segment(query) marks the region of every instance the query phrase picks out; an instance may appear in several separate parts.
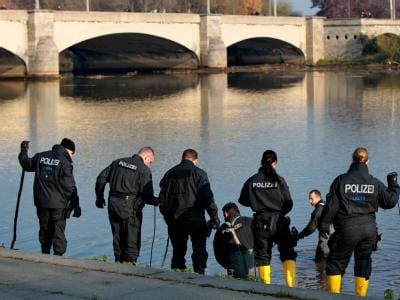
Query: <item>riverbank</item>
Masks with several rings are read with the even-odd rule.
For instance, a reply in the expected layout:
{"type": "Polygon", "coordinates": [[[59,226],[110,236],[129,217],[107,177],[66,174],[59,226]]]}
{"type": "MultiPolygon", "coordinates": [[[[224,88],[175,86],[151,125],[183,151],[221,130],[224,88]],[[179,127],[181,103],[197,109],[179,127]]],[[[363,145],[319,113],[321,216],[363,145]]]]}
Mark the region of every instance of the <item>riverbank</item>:
{"type": "MultiPolygon", "coordinates": [[[[80,76],[95,77],[118,76],[131,77],[143,74],[161,74],[174,75],[197,74],[203,75],[223,73],[231,74],[236,73],[278,73],[301,72],[310,72],[315,71],[319,72],[328,71],[343,71],[347,70],[358,71],[367,71],[389,73],[400,73],[400,64],[378,63],[363,64],[354,62],[342,63],[332,63],[334,62],[317,65],[295,64],[274,64],[258,65],[232,66],[225,68],[210,68],[188,69],[171,69],[147,71],[136,71],[120,73],[117,72],[91,73],[86,74],[66,72],[60,74],[60,77],[75,75],[80,76]]],[[[0,81],[19,80],[33,80],[37,81],[58,80],[59,77],[37,77],[31,78],[26,76],[24,70],[20,68],[14,67],[12,68],[8,68],[7,72],[0,69],[0,81]]]]}
{"type": "Polygon", "coordinates": [[[163,269],[156,269],[96,261],[77,260],[47,255],[29,253],[1,248],[0,253],[0,263],[2,271],[0,277],[0,299],[19,299],[24,298],[47,299],[130,299],[134,298],[145,299],[234,299],[242,298],[251,299],[350,299],[359,299],[350,295],[336,295],[322,291],[309,290],[296,288],[288,288],[276,285],[267,285],[257,282],[221,278],[188,273],[175,272],[163,269]]]}

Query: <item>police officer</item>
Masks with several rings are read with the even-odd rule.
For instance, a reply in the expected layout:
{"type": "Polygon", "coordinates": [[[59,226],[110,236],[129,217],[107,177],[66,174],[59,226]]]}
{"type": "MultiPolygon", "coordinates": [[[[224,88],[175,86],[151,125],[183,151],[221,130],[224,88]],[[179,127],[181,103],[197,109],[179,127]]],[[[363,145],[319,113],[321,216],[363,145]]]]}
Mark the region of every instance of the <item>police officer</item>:
{"type": "Polygon", "coordinates": [[[328,290],[334,293],[340,293],[341,287],[341,281],[353,252],[354,256],[355,294],[359,296],[366,296],[368,288],[368,282],[371,272],[371,254],[375,245],[377,235],[375,214],[379,207],[385,209],[394,208],[399,198],[400,188],[397,182],[397,173],[391,173],[387,175],[388,188],[380,181],[368,173],[368,154],[367,149],[360,147],[353,152],[352,161],[348,172],[337,177],[331,184],[326,203],[321,216],[321,230],[327,232],[332,222],[335,230],[335,239],[328,258],[326,270],[328,290]]]}
{"type": "Polygon", "coordinates": [[[142,147],[139,152],[131,157],[121,158],[114,161],[98,175],[95,188],[96,194],[96,207],[103,208],[106,203],[104,197],[104,190],[107,183],[110,185],[108,204],[108,209],[109,219],[113,236],[113,243],[115,262],[127,262],[136,264],[140,252],[141,240],[142,210],[145,204],[158,205],[158,200],[154,196],[153,189],[152,174],[149,167],[155,159],[152,147],[142,147]]]}
{"type": "Polygon", "coordinates": [[[239,209],[235,203],[229,202],[222,209],[225,221],[218,229],[215,235],[213,244],[215,257],[218,263],[227,270],[228,274],[236,278],[244,278],[253,273],[255,265],[253,247],[254,243],[252,229],[253,218],[241,216],[239,209]]]}
{"type": "Polygon", "coordinates": [[[192,256],[193,268],[196,273],[204,274],[208,255],[206,250],[207,226],[205,216],[205,209],[210,217],[210,225],[215,228],[218,228],[219,224],[218,212],[208,178],[207,173],[203,170],[196,166],[198,161],[198,153],[192,149],[188,149],[183,152],[181,163],[171,169],[165,174],[160,182],[160,192],[159,196],[160,206],[160,211],[164,217],[168,228],[168,233],[172,243],[173,249],[173,255],[171,265],[171,269],[186,269],[185,260],[188,237],[191,238],[193,252],[192,256]]]}
{"type": "Polygon", "coordinates": [[[292,237],[289,227],[290,223],[290,219],[284,216],[292,209],[293,203],[288,187],[283,177],[279,176],[275,170],[277,163],[277,156],[275,152],[271,150],[266,150],[263,154],[261,162],[261,166],[257,173],[249,178],[244,184],[240,194],[239,203],[245,206],[249,206],[255,212],[253,224],[255,259],[259,274],[264,283],[270,284],[270,262],[273,243],[277,244],[284,270],[286,283],[288,287],[294,287],[296,284],[296,264],[295,259],[297,255],[294,249],[297,242],[297,237],[292,237]]]}
{"type": "MultiPolygon", "coordinates": [[[[325,202],[321,198],[321,194],[319,190],[315,189],[309,192],[309,201],[311,205],[315,207],[308,224],[298,235],[298,239],[302,239],[310,235],[316,231],[319,227],[320,219],[325,202]]],[[[327,232],[323,232],[319,231],[319,238],[314,260],[316,263],[320,263],[325,262],[329,254],[329,248],[328,243],[330,235],[334,232],[333,226],[330,226],[330,230],[327,232]]]]}
{"type": "Polygon", "coordinates": [[[39,221],[39,239],[41,246],[41,252],[45,254],[49,254],[52,247],[55,255],[61,256],[66,252],[67,242],[65,235],[66,219],[73,209],[73,217],[81,217],[81,209],[79,205],[79,199],[73,173],[72,158],[75,152],[75,142],[65,137],[60,143],[53,146],[52,150],[35,154],[31,159],[28,155],[29,142],[25,141],[21,142],[21,150],[18,158],[21,165],[24,170],[30,172],[35,172],[34,187],[34,203],[36,207],[39,221]]]}

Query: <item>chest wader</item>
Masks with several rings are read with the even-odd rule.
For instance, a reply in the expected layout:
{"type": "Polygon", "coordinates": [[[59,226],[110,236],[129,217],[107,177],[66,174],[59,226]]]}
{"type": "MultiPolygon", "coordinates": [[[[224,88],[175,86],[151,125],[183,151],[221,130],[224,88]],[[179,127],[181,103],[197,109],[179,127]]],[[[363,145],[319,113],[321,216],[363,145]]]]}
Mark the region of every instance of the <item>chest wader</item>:
{"type": "MultiPolygon", "coordinates": [[[[295,256],[291,255],[290,258],[282,258],[281,250],[286,252],[289,248],[291,249],[296,245],[291,245],[293,238],[290,232],[289,226],[290,226],[290,218],[279,218],[279,215],[273,215],[263,213],[265,214],[255,214],[255,227],[262,231],[263,230],[267,232],[263,235],[268,238],[270,243],[274,242],[278,244],[278,249],[281,254],[281,258],[283,261],[283,268],[285,280],[287,287],[296,287],[296,261],[294,260],[295,256]],[[282,248],[286,249],[285,251],[282,248]]],[[[270,284],[271,282],[270,276],[271,272],[270,264],[266,265],[262,265],[257,267],[261,280],[266,284],[270,284]]]]}

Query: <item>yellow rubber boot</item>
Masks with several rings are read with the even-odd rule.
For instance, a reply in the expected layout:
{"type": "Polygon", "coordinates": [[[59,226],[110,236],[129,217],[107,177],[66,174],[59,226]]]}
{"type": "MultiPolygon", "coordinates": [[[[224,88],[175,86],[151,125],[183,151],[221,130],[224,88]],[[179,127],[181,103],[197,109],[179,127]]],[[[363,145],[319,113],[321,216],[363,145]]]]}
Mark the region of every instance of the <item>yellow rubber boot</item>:
{"type": "Polygon", "coordinates": [[[340,275],[328,275],[326,276],[327,280],[327,283],[328,291],[332,293],[337,293],[338,295],[341,291],[341,282],[342,276],[340,275]]]}
{"type": "Polygon", "coordinates": [[[289,287],[295,287],[296,285],[296,261],[294,260],[287,260],[283,262],[283,266],[286,284],[289,287]]]}
{"type": "Polygon", "coordinates": [[[257,267],[258,269],[259,276],[263,282],[263,283],[268,284],[270,284],[271,280],[270,279],[270,265],[266,265],[268,266],[261,266],[257,267]]]}
{"type": "Polygon", "coordinates": [[[368,280],[367,280],[363,277],[357,277],[356,275],[355,280],[355,295],[358,296],[362,297],[366,297],[368,288],[368,280]]]}

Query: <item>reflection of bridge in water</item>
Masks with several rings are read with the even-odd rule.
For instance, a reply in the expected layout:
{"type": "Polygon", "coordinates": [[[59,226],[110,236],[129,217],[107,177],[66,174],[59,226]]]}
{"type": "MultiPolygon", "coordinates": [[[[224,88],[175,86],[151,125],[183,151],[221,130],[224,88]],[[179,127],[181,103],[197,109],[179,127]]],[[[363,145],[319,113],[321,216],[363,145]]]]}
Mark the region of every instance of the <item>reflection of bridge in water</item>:
{"type": "Polygon", "coordinates": [[[220,132],[239,132],[242,122],[254,124],[254,129],[262,121],[254,117],[260,114],[267,118],[269,111],[281,111],[286,115],[288,124],[309,121],[309,132],[304,132],[304,138],[312,140],[323,134],[324,128],[330,122],[349,125],[353,128],[364,128],[379,123],[380,110],[386,112],[388,107],[393,105],[393,94],[380,95],[388,90],[385,86],[400,86],[398,77],[385,77],[383,81],[377,77],[333,72],[315,73],[296,72],[287,74],[263,74],[259,73],[223,74],[200,76],[195,74],[183,77],[158,74],[127,77],[77,77],[65,78],[60,81],[19,83],[5,82],[1,83],[0,109],[5,116],[20,115],[15,121],[3,120],[7,126],[2,126],[0,132],[3,137],[10,136],[15,128],[27,132],[19,134],[34,137],[38,141],[52,139],[57,140],[63,134],[78,132],[85,141],[100,139],[102,134],[117,129],[109,128],[109,120],[115,120],[130,127],[139,118],[156,125],[163,130],[154,131],[151,126],[138,129],[148,132],[149,136],[161,137],[168,135],[168,129],[173,124],[181,128],[201,128],[200,136],[215,139],[220,132]],[[351,114],[351,120],[341,112],[344,106],[351,114]],[[384,99],[377,105],[372,99],[384,99]],[[367,90],[367,85],[375,87],[367,90]]]}
{"type": "Polygon", "coordinates": [[[51,11],[0,11],[0,25],[2,29],[0,43],[0,64],[3,76],[19,73],[25,73],[29,76],[57,76],[60,70],[88,72],[98,72],[106,70],[114,70],[127,71],[140,69],[145,70],[181,68],[185,69],[206,68],[224,68],[229,64],[252,64],[278,62],[304,62],[312,64],[323,58],[346,57],[355,57],[360,54],[361,49],[360,34],[377,35],[385,33],[398,33],[400,21],[364,19],[358,20],[338,20],[334,21],[316,17],[276,17],[180,14],[118,13],[51,11]],[[19,68],[12,68],[18,62],[19,68]]]}

